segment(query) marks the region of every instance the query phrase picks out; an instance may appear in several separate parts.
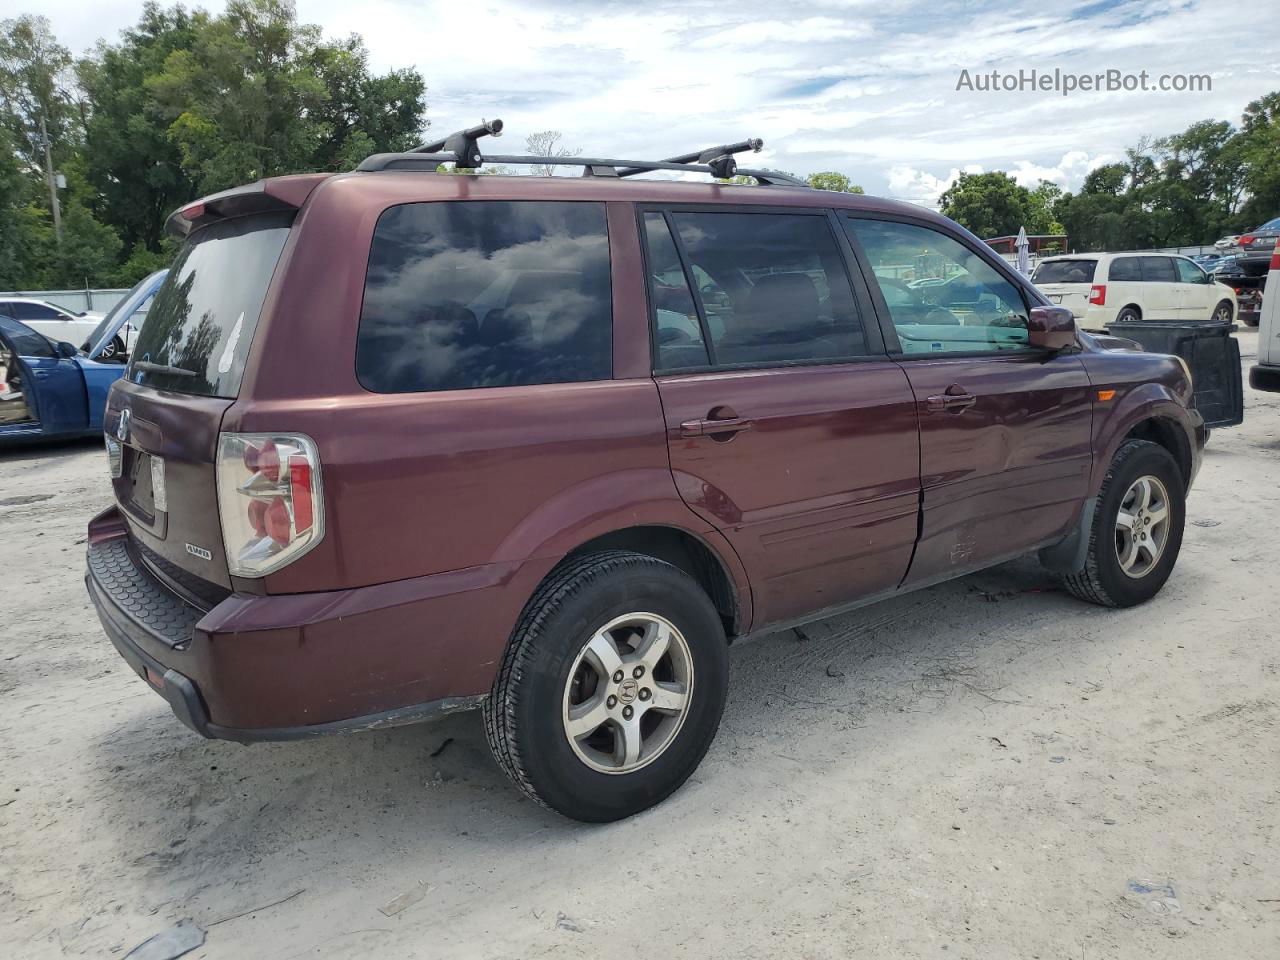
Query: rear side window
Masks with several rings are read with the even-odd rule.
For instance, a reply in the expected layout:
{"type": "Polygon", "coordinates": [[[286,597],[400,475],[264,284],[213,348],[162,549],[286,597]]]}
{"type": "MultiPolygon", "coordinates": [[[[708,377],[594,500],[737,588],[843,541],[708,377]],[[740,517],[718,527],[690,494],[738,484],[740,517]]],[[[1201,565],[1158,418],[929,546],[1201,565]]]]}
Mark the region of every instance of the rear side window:
{"type": "Polygon", "coordinates": [[[182,250],[153,301],[137,341],[127,376],[135,382],[183,393],[234,398],[238,393],[248,353],[270,282],[291,226],[292,214],[274,214],[216,222],[197,231],[182,250]],[[145,361],[149,366],[140,368],[136,361],[145,361]]]}
{"type": "Polygon", "coordinates": [[[1039,265],[1032,279],[1035,284],[1070,283],[1092,284],[1096,267],[1098,261],[1091,259],[1075,259],[1046,262],[1039,265]]]}
{"type": "Polygon", "coordinates": [[[672,369],[702,366],[710,362],[698,313],[675,244],[662,213],[651,212],[644,215],[644,221],[655,322],[658,369],[672,369]]]}
{"type": "MultiPolygon", "coordinates": [[[[808,362],[865,356],[869,350],[838,245],[825,216],[764,213],[709,213],[673,212],[672,221],[687,260],[711,342],[710,363],[720,365],[808,362]]],[[[663,332],[659,325],[660,360],[663,332]]]]}
{"type": "Polygon", "coordinates": [[[358,379],[367,390],[385,393],[429,391],[601,380],[612,376],[612,318],[610,260],[604,204],[590,202],[493,201],[454,201],[400,205],[383,212],[374,231],[358,338],[356,364],[358,379]]]}
{"type": "Polygon", "coordinates": [[[1109,268],[1108,277],[1109,281],[1126,282],[1139,282],[1143,280],[1139,258],[1135,257],[1121,257],[1112,261],[1109,268]]]}
{"type": "Polygon", "coordinates": [[[1143,282],[1163,282],[1174,283],[1177,279],[1172,259],[1167,257],[1140,257],[1143,282]]]}

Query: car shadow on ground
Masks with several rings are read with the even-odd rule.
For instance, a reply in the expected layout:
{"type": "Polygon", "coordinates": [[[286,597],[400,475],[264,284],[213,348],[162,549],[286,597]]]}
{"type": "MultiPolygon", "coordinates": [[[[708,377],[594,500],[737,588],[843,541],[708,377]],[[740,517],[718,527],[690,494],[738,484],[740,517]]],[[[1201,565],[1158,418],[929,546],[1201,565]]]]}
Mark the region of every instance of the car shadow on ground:
{"type": "Polygon", "coordinates": [[[37,464],[50,463],[63,460],[85,452],[95,447],[103,448],[103,440],[99,435],[80,438],[47,440],[0,440],[0,463],[12,465],[30,463],[37,464]]]}
{"type": "MultiPolygon", "coordinates": [[[[311,866],[372,865],[422,857],[478,866],[534,843],[576,843],[586,831],[615,829],[575,824],[537,806],[515,790],[489,756],[479,712],[455,714],[432,724],[283,744],[240,745],[202,739],[179,724],[162,701],[136,679],[137,697],[127,697],[111,734],[88,744],[89,791],[98,827],[110,835],[113,860],[142,870],[160,897],[242,882],[250,863],[254,877],[287,875],[297,857],[311,866]]],[[[789,740],[821,714],[851,730],[901,713],[934,710],[946,697],[970,697],[978,709],[1017,698],[1001,692],[999,677],[1010,656],[1010,635],[1038,623],[1108,615],[1064,596],[1051,576],[1029,559],[868,607],[856,613],[741,645],[733,650],[730,696],[719,738],[692,783],[734,774],[756,749],[786,751],[789,740]]],[[[1087,669],[1073,649],[1072,674],[1087,669]]],[[[666,803],[671,805],[695,788],[691,785],[666,803]]],[[[849,749],[857,749],[857,733],[848,734],[849,749]]]]}

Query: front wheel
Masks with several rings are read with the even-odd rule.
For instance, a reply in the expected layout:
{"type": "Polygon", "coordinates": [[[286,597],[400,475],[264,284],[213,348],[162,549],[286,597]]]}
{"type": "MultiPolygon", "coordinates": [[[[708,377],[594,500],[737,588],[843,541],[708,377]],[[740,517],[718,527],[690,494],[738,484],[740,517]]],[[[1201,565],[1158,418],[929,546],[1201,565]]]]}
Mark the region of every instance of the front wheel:
{"type": "Polygon", "coordinates": [[[727,690],[727,647],[722,623],[710,599],[692,578],[672,565],[645,555],[613,550],[571,559],[549,577],[523,612],[483,713],[492,754],[511,778],[528,796],[568,817],[589,822],[607,822],[627,817],[660,802],[682,785],[703,758],[718,728],[727,690]]]}
{"type": "Polygon", "coordinates": [[[125,345],[119,336],[114,336],[109,343],[105,345],[98,355],[97,360],[104,362],[114,362],[122,358],[125,351],[125,345]]]}
{"type": "Polygon", "coordinates": [[[1063,578],[1068,590],[1079,599],[1105,606],[1127,607],[1142,603],[1157,594],[1169,577],[1180,550],[1185,520],[1185,490],[1180,468],[1166,449],[1149,441],[1129,440],[1116,453],[1096,500],[1085,569],[1063,578]]]}

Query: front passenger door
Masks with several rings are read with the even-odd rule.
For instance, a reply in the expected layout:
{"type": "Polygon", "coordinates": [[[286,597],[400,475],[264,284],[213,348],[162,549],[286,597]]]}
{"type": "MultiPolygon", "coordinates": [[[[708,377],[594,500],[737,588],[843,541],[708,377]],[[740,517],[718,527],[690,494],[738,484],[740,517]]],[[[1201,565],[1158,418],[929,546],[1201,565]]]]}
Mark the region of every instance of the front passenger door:
{"type": "Polygon", "coordinates": [[[913,390],[921,426],[922,527],[920,539],[905,583],[917,585],[945,579],[1025,553],[1063,537],[1086,499],[1092,462],[1090,382],[1079,358],[1068,354],[1050,358],[1028,346],[1026,300],[1017,282],[958,236],[909,220],[850,217],[844,221],[865,272],[885,294],[879,304],[891,355],[899,359],[913,390]],[[904,287],[933,309],[895,306],[904,287]]]}

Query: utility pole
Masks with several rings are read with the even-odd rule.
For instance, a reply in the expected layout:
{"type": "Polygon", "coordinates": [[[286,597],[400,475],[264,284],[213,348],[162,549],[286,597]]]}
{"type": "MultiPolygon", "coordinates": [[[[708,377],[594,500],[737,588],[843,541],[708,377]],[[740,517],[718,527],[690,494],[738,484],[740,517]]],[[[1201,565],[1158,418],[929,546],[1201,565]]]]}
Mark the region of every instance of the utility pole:
{"type": "Polygon", "coordinates": [[[40,122],[40,127],[44,151],[46,178],[49,190],[53,223],[56,241],[60,244],[62,238],[60,205],[57,190],[57,184],[52,164],[50,143],[47,131],[45,116],[42,111],[40,122]]]}

